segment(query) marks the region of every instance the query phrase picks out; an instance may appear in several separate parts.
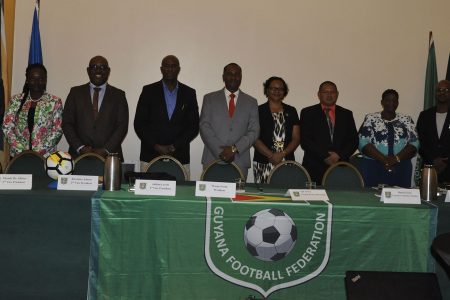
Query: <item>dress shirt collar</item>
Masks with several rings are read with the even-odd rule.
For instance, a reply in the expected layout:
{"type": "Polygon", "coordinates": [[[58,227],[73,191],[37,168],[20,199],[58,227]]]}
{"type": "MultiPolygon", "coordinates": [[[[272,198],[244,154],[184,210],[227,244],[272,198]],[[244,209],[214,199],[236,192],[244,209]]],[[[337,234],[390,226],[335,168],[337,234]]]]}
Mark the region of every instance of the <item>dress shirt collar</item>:
{"type": "Polygon", "coordinates": [[[330,114],[330,118],[333,124],[335,124],[335,114],[336,104],[330,105],[332,106],[327,106],[323,104],[321,104],[321,107],[324,113],[327,108],[330,109],[329,114],[330,114]]]}
{"type": "Polygon", "coordinates": [[[178,81],[177,81],[175,89],[172,91],[170,91],[170,90],[163,80],[162,81],[164,93],[175,94],[177,94],[179,87],[178,81]]]}
{"type": "MultiPolygon", "coordinates": [[[[230,101],[230,96],[232,93],[225,88],[224,87],[225,97],[228,104],[229,99],[230,101]]],[[[238,89],[237,91],[233,93],[235,95],[234,102],[235,100],[235,105],[236,105],[238,97],[239,97],[240,90],[238,89]]]]}
{"type": "Polygon", "coordinates": [[[101,90],[99,91],[100,93],[105,91],[107,83],[102,84],[104,85],[98,86],[94,85],[93,83],[89,82],[89,86],[90,86],[91,93],[93,93],[94,88],[100,88],[101,90]]]}

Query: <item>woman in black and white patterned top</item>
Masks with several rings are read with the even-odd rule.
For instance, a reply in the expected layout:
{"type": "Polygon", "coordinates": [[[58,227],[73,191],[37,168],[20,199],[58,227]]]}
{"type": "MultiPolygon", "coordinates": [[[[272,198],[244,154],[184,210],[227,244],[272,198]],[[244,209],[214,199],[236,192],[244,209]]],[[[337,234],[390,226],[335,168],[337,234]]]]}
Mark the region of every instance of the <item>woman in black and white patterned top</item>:
{"type": "Polygon", "coordinates": [[[254,144],[255,149],[253,163],[253,167],[255,183],[266,183],[270,172],[277,164],[284,160],[295,160],[294,153],[300,142],[300,131],[298,114],[295,108],[282,102],[289,91],[286,83],[281,77],[270,77],[264,84],[264,94],[269,98],[267,102],[259,106],[260,137],[254,144]]]}

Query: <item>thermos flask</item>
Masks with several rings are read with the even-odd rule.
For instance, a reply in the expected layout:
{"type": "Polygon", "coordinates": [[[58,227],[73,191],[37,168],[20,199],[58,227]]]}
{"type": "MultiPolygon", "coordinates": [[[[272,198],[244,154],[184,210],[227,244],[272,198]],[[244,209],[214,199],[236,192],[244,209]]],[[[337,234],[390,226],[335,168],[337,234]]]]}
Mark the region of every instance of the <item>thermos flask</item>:
{"type": "Polygon", "coordinates": [[[437,184],[438,186],[437,178],[437,174],[435,169],[433,165],[429,165],[425,164],[423,167],[422,172],[420,190],[421,199],[427,201],[429,201],[436,200],[437,194],[437,184]]]}
{"type": "Polygon", "coordinates": [[[117,153],[109,153],[106,159],[105,163],[104,172],[103,185],[103,189],[109,191],[113,191],[120,190],[121,186],[121,163],[117,153]]]}

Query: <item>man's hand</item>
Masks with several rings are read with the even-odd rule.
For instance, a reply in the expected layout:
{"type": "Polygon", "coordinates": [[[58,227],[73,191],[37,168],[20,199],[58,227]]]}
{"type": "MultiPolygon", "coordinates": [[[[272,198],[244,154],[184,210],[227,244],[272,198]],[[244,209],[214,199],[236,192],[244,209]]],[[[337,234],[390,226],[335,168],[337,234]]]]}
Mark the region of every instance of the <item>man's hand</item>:
{"type": "Polygon", "coordinates": [[[165,145],[155,144],[154,148],[156,152],[157,152],[161,155],[172,155],[175,151],[175,147],[172,145],[165,145]]]}
{"type": "Polygon", "coordinates": [[[92,152],[97,154],[105,158],[108,154],[109,153],[105,150],[107,149],[101,148],[96,148],[92,149],[92,152]]]}
{"type": "Polygon", "coordinates": [[[85,146],[79,150],[80,155],[82,155],[86,153],[91,153],[92,151],[92,147],[90,146],[85,146]]]}
{"type": "Polygon", "coordinates": [[[325,164],[330,165],[332,165],[336,163],[340,160],[340,156],[335,152],[329,151],[329,155],[328,157],[324,159],[325,164]]]}
{"type": "Polygon", "coordinates": [[[221,148],[223,151],[219,154],[219,158],[224,161],[228,163],[231,163],[234,159],[235,158],[235,154],[232,150],[232,146],[221,146],[221,148]]]}

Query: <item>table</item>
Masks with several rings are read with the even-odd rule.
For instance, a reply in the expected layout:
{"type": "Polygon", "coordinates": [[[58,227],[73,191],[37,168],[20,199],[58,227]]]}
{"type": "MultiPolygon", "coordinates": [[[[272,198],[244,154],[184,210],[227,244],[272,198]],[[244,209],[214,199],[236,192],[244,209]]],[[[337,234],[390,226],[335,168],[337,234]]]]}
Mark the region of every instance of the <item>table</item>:
{"type": "Polygon", "coordinates": [[[28,191],[0,191],[0,299],[86,299],[89,259],[91,204],[92,192],[59,191],[44,189],[35,189],[28,191]]]}
{"type": "MultiPolygon", "coordinates": [[[[239,202],[215,198],[209,202],[194,196],[194,187],[178,186],[176,197],[148,196],[135,196],[125,191],[107,192],[93,197],[92,208],[91,260],[89,282],[89,299],[246,299],[250,294],[258,298],[268,294],[269,299],[345,299],[344,278],[346,270],[434,272],[434,263],[429,254],[429,247],[436,234],[437,210],[434,205],[382,205],[372,191],[327,191],[332,203],[318,202],[307,206],[289,202],[277,201],[269,203],[239,202]],[[251,215],[266,209],[278,209],[290,216],[297,228],[297,240],[292,250],[286,257],[274,262],[258,260],[245,248],[245,228],[251,215]],[[258,279],[258,270],[263,271],[258,279]]],[[[283,197],[268,194],[277,191],[264,190],[266,196],[283,197]]]]}

